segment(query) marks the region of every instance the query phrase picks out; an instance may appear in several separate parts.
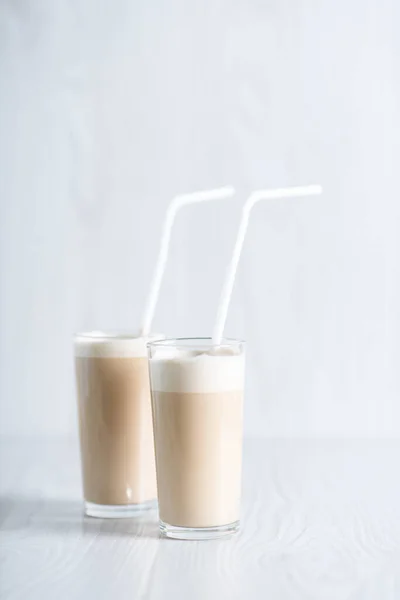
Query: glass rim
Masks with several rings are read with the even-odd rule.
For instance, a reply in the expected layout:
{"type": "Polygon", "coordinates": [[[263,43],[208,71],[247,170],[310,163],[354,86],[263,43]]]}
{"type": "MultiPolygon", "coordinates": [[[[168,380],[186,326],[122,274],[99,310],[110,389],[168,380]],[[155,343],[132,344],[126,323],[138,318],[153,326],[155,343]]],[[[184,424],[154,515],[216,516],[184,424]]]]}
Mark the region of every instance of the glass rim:
{"type": "Polygon", "coordinates": [[[213,343],[212,337],[179,337],[175,338],[167,338],[150,341],[146,344],[147,348],[158,347],[174,347],[193,348],[197,348],[200,346],[211,348],[229,347],[246,344],[245,340],[233,338],[222,338],[220,343],[218,344],[213,343]],[[183,342],[194,342],[192,343],[185,343],[183,342]],[[207,344],[203,342],[210,342],[207,344]]]}
{"type": "Polygon", "coordinates": [[[114,340],[126,340],[130,341],[133,340],[146,339],[148,340],[154,338],[160,339],[160,334],[156,334],[152,333],[145,336],[141,335],[139,331],[135,332],[127,330],[89,330],[91,331],[75,332],[73,335],[74,341],[82,338],[85,340],[105,341],[114,340]]]}

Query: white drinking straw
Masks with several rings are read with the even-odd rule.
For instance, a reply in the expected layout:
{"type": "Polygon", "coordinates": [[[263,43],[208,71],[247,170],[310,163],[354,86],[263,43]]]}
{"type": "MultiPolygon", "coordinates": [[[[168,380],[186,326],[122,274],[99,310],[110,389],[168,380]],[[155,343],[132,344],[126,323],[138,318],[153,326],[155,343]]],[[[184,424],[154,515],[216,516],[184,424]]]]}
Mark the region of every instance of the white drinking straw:
{"type": "Polygon", "coordinates": [[[246,234],[251,211],[254,205],[260,200],[273,199],[318,195],[322,193],[322,188],[319,184],[306,186],[272,189],[265,189],[253,191],[244,204],[242,211],[242,215],[231,260],[228,266],[220,298],[213,335],[213,344],[220,344],[222,337],[227,316],[237,269],[246,234]]]}
{"type": "Polygon", "coordinates": [[[234,186],[226,186],[224,187],[179,195],[174,198],[169,205],[166,214],[163,227],[159,252],[143,319],[141,333],[143,337],[149,335],[163,277],[167,260],[172,228],[178,211],[184,206],[191,204],[227,198],[233,196],[235,192],[234,186]]]}

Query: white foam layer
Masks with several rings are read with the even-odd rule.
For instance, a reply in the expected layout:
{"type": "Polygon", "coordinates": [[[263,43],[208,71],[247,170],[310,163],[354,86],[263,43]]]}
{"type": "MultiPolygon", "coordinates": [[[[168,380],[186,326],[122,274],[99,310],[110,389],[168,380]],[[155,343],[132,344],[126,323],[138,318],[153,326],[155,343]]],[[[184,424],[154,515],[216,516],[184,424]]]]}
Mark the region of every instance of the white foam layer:
{"type": "Polygon", "coordinates": [[[74,340],[75,356],[80,357],[102,357],[129,358],[133,357],[142,358],[147,358],[147,349],[146,345],[148,342],[163,339],[164,336],[155,334],[145,337],[135,337],[135,335],[99,332],[95,331],[76,335],[74,340]]]}
{"type": "Polygon", "coordinates": [[[191,352],[184,352],[171,348],[167,350],[160,351],[159,356],[155,355],[149,362],[150,368],[151,387],[154,391],[182,393],[213,393],[244,390],[244,369],[245,365],[244,354],[219,354],[191,352]]]}

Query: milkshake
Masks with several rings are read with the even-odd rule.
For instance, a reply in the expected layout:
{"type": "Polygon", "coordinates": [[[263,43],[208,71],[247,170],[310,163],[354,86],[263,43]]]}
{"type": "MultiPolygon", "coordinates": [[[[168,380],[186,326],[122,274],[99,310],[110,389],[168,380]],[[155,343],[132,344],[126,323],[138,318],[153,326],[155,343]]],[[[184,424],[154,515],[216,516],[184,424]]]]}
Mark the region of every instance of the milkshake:
{"type": "Polygon", "coordinates": [[[206,539],[233,533],[238,530],[240,505],[242,441],[242,419],[244,376],[244,346],[242,342],[224,339],[219,346],[213,346],[209,338],[200,339],[166,340],[149,344],[149,357],[160,523],[161,532],[166,536],[187,539],[206,539]]]}
{"type": "Polygon", "coordinates": [[[123,334],[109,334],[101,332],[77,334],[75,338],[75,358],[83,486],[86,515],[101,517],[123,517],[130,516],[155,505],[157,496],[151,406],[146,343],[162,336],[153,336],[146,338],[123,334]]]}

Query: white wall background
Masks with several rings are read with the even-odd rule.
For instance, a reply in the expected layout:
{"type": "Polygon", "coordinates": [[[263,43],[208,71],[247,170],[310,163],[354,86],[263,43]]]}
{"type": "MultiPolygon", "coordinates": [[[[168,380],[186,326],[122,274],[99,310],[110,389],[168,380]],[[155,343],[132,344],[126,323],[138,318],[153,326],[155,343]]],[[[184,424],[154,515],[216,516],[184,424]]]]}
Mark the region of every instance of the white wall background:
{"type": "Polygon", "coordinates": [[[163,213],[172,194],[233,182],[240,192],[236,200],[188,210],[178,220],[154,329],[173,335],[210,335],[224,271],[244,197],[254,187],[321,182],[326,190],[323,198],[265,204],[255,209],[237,280],[226,333],[248,339],[247,433],[270,435],[339,435],[400,435],[399,254],[400,205],[398,192],[400,77],[400,12],[397,0],[105,0],[3,0],[0,4],[0,78],[1,318],[0,433],[68,434],[75,433],[75,407],[71,344],[72,331],[84,328],[137,328],[154,263],[163,213]]]}

